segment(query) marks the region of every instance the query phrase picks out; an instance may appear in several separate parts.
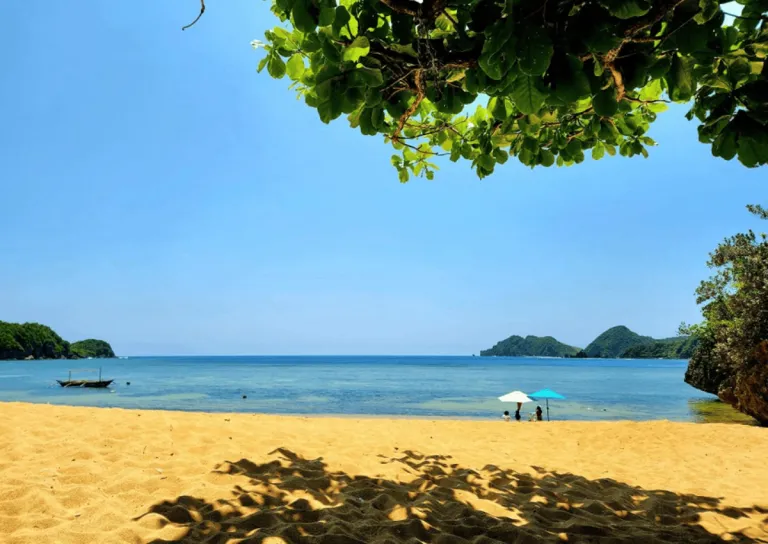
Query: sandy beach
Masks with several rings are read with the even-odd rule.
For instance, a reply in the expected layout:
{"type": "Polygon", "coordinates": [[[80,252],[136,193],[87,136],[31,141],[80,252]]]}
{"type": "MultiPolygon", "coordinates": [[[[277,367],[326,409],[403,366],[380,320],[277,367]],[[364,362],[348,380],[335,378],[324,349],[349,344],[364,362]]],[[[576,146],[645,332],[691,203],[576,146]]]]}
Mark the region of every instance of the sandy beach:
{"type": "Polygon", "coordinates": [[[62,407],[3,402],[0,406],[0,542],[9,544],[156,543],[170,542],[355,544],[436,543],[637,542],[768,542],[768,430],[739,425],[650,422],[587,423],[575,422],[527,423],[288,417],[245,414],[215,414],[62,407]]]}

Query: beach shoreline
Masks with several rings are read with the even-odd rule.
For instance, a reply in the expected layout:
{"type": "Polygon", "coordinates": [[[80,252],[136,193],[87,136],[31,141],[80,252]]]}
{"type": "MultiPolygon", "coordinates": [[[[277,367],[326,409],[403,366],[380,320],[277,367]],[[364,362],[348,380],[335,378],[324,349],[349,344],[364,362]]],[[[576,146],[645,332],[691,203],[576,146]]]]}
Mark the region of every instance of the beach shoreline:
{"type": "Polygon", "coordinates": [[[299,416],[90,408],[0,402],[0,541],[8,544],[108,542],[203,542],[218,531],[239,540],[271,538],[270,544],[356,542],[401,542],[413,537],[426,542],[519,542],[582,542],[601,533],[623,543],[645,538],[665,542],[676,536],[692,542],[718,542],[727,537],[747,542],[768,542],[768,469],[763,460],[768,447],[767,429],[741,425],[667,422],[557,421],[533,424],[451,419],[299,416]],[[349,501],[362,501],[352,511],[349,501]],[[464,519],[475,520],[468,530],[464,519]]]}

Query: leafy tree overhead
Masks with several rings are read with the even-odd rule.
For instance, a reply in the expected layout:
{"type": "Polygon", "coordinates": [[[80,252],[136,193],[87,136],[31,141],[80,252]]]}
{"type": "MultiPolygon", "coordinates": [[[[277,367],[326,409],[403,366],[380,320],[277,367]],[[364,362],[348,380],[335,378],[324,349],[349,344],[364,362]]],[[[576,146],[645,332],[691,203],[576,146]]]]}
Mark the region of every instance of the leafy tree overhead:
{"type": "Polygon", "coordinates": [[[687,118],[700,120],[699,140],[711,146],[713,155],[730,160],[736,156],[748,168],[768,163],[768,0],[738,0],[742,11],[726,16],[719,0],[422,0],[273,0],[272,11],[284,24],[266,32],[266,42],[253,42],[267,51],[259,66],[275,78],[289,77],[292,87],[326,124],[345,114],[351,126],[366,135],[381,135],[400,152],[391,158],[403,183],[413,174],[433,179],[436,156],[469,161],[479,177],[487,176],[513,156],[527,166],[570,165],[584,161],[587,150],[595,160],[607,155],[646,156],[654,141],[645,134],[668,101],[693,104],[687,118]]]}

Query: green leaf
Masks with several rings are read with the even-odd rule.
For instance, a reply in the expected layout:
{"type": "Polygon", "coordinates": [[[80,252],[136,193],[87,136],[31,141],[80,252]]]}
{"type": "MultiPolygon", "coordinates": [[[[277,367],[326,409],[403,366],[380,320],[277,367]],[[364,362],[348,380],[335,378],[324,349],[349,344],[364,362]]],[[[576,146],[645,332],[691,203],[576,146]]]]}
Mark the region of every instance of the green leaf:
{"type": "Polygon", "coordinates": [[[494,97],[489,100],[488,106],[488,110],[494,118],[502,121],[507,119],[508,115],[505,103],[505,99],[502,97],[494,97]]]}
{"type": "MultiPolygon", "coordinates": [[[[383,98],[380,92],[373,87],[368,87],[365,92],[365,99],[366,105],[370,107],[379,105],[382,102],[383,98]]],[[[360,80],[364,82],[362,77],[360,80]]]]}
{"type": "Polygon", "coordinates": [[[730,160],[735,157],[738,149],[737,136],[735,132],[726,128],[718,136],[712,144],[712,154],[715,156],[730,160]]]}
{"type": "Polygon", "coordinates": [[[615,144],[620,139],[620,135],[617,129],[613,123],[608,120],[603,119],[601,123],[599,134],[600,139],[610,144],[615,144]]]}
{"type": "Polygon", "coordinates": [[[595,146],[592,150],[592,157],[594,160],[598,160],[602,158],[604,156],[605,152],[605,148],[606,147],[601,144],[595,146]]]}
{"type": "Polygon", "coordinates": [[[763,132],[759,133],[746,135],[742,133],[738,139],[738,158],[741,163],[750,168],[755,167],[768,162],[768,133],[763,132]]]}
{"type": "Polygon", "coordinates": [[[469,92],[473,93],[477,93],[479,89],[479,83],[478,76],[476,70],[472,69],[468,69],[465,73],[464,84],[464,88],[469,92]]]}
{"type": "Polygon", "coordinates": [[[738,88],[740,84],[746,81],[751,76],[751,66],[748,60],[740,57],[729,63],[728,68],[728,78],[734,88],[738,88]]]}
{"type": "Polygon", "coordinates": [[[341,61],[341,54],[337,46],[330,39],[326,39],[323,37],[321,45],[322,53],[330,63],[337,63],[341,61]]]}
{"type": "Polygon", "coordinates": [[[398,170],[398,177],[400,182],[403,183],[407,183],[409,180],[409,174],[407,168],[403,167],[398,170]]]}
{"type": "Polygon", "coordinates": [[[650,66],[648,73],[651,79],[656,79],[664,77],[668,72],[670,68],[671,62],[669,56],[666,56],[660,59],[659,59],[650,66]]]}
{"type": "Polygon", "coordinates": [[[337,118],[342,114],[343,100],[343,94],[339,92],[333,92],[328,100],[325,101],[318,104],[317,110],[322,122],[327,123],[337,118]]]}
{"type": "Polygon", "coordinates": [[[286,67],[286,71],[288,75],[292,80],[296,80],[300,79],[303,74],[305,70],[304,60],[300,54],[295,54],[290,57],[287,63],[286,67]]]}
{"type": "Polygon", "coordinates": [[[693,72],[695,62],[694,58],[675,55],[672,61],[670,69],[665,79],[669,90],[670,97],[673,101],[682,102],[687,101],[692,97],[695,90],[695,86],[693,72]]]}
{"type": "Polygon", "coordinates": [[[350,20],[350,15],[345,6],[337,6],[334,20],[332,24],[332,33],[334,37],[339,37],[342,30],[345,26],[350,20]]]}
{"type": "Polygon", "coordinates": [[[627,19],[644,15],[651,9],[651,3],[643,0],[601,0],[601,5],[607,9],[611,14],[620,19],[627,19]]]}
{"type": "Polygon", "coordinates": [[[485,40],[483,43],[483,48],[478,63],[483,72],[492,79],[499,81],[503,79],[513,61],[515,40],[514,39],[514,20],[511,16],[499,20],[485,29],[485,40]]]}
{"type": "Polygon", "coordinates": [[[335,7],[325,7],[320,10],[319,23],[319,27],[328,26],[332,25],[335,19],[336,11],[335,7]]]}
{"type": "Polygon", "coordinates": [[[653,100],[658,100],[662,95],[663,91],[660,79],[656,79],[647,84],[640,92],[639,99],[644,101],[653,100]]]}
{"type": "Polygon", "coordinates": [[[294,26],[296,28],[302,32],[307,33],[313,32],[316,28],[318,22],[309,10],[308,0],[296,0],[293,6],[292,15],[294,26]]]}
{"type": "Polygon", "coordinates": [[[371,108],[371,120],[373,127],[377,130],[381,130],[384,126],[384,112],[383,108],[377,107],[373,107],[375,108],[371,108]]]}
{"type": "Polygon", "coordinates": [[[359,67],[354,72],[355,76],[361,79],[368,87],[378,87],[383,85],[383,78],[381,70],[364,67],[359,67]]]}
{"type": "Polygon", "coordinates": [[[611,117],[617,113],[619,104],[616,99],[616,92],[615,88],[611,87],[596,94],[593,99],[592,103],[595,113],[603,117],[611,117]]]}
{"type": "Polygon", "coordinates": [[[550,150],[546,149],[541,149],[539,152],[539,162],[542,166],[549,167],[553,165],[555,161],[555,156],[550,150]]]}
{"type": "Polygon", "coordinates": [[[281,13],[285,14],[286,16],[289,15],[292,10],[295,0],[275,0],[275,6],[279,9],[281,13]]]}
{"type": "Polygon", "coordinates": [[[493,157],[497,163],[502,164],[506,163],[509,157],[508,153],[501,149],[498,148],[493,150],[493,157]]]}
{"type": "Polygon", "coordinates": [[[461,156],[461,146],[458,145],[454,145],[451,150],[449,159],[453,162],[457,162],[461,156]]]}
{"type": "Polygon", "coordinates": [[[495,165],[494,159],[491,155],[485,154],[480,154],[477,159],[477,164],[486,170],[493,170],[495,165]]]}
{"type": "Polygon", "coordinates": [[[537,113],[540,110],[544,103],[546,96],[541,89],[541,78],[521,75],[513,83],[511,89],[511,97],[520,113],[529,114],[537,113]]]}
{"type": "Polygon", "coordinates": [[[362,57],[368,55],[370,48],[369,40],[365,36],[361,36],[354,39],[352,43],[344,49],[342,56],[343,60],[348,61],[357,62],[362,57]]]}
{"type": "Polygon", "coordinates": [[[530,23],[526,23],[517,42],[515,49],[519,67],[526,74],[532,76],[539,76],[544,74],[549,66],[554,51],[552,42],[547,33],[546,29],[534,25],[530,23]]]}
{"type": "Polygon", "coordinates": [[[350,122],[351,126],[355,127],[354,121],[356,116],[357,123],[363,135],[373,135],[378,132],[373,127],[371,121],[371,109],[364,108],[355,114],[350,115],[350,122]]]}
{"type": "Polygon", "coordinates": [[[488,54],[505,53],[514,54],[515,37],[514,33],[515,27],[515,20],[511,17],[507,17],[499,20],[485,30],[485,40],[483,44],[482,52],[488,54]]]}
{"type": "Polygon", "coordinates": [[[720,12],[720,2],[717,0],[699,0],[699,7],[701,11],[694,16],[694,21],[700,25],[709,21],[720,12]]]}
{"type": "Polygon", "coordinates": [[[280,56],[273,52],[269,57],[267,65],[267,69],[270,76],[276,79],[281,79],[285,74],[286,70],[286,66],[284,62],[280,56]]]}
{"type": "Polygon", "coordinates": [[[301,49],[305,52],[312,53],[321,49],[321,43],[316,34],[312,33],[305,35],[304,39],[301,44],[301,49]]]}
{"type": "Polygon", "coordinates": [[[553,82],[554,94],[566,102],[575,102],[590,95],[590,84],[587,76],[583,69],[583,62],[573,55],[568,55],[558,62],[553,64],[549,74],[553,82]]]}
{"type": "Polygon", "coordinates": [[[261,60],[258,65],[257,70],[258,73],[262,72],[265,67],[266,67],[268,62],[270,58],[270,54],[262,59],[261,60]]]}
{"type": "Polygon", "coordinates": [[[602,63],[597,56],[598,55],[593,54],[592,56],[594,65],[593,70],[593,75],[597,77],[599,77],[603,75],[604,71],[604,67],[602,63]]]}
{"type": "Polygon", "coordinates": [[[501,55],[497,53],[495,54],[482,53],[478,60],[478,63],[480,67],[487,76],[497,81],[501,80],[504,74],[503,74],[501,62],[501,55]]]}

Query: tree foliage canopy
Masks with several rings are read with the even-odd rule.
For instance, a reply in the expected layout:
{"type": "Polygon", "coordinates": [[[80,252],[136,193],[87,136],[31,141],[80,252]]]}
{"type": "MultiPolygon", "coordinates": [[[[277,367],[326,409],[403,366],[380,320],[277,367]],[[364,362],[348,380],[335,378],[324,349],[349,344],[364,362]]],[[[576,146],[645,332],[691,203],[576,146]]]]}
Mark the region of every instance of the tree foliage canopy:
{"type": "Polygon", "coordinates": [[[413,174],[433,179],[436,156],[469,161],[479,177],[487,176],[512,156],[527,166],[569,165],[582,162],[588,149],[595,160],[607,155],[648,156],[647,147],[656,144],[645,133],[668,101],[693,104],[687,118],[700,120],[699,141],[711,145],[713,155],[755,167],[768,161],[768,0],[737,0],[743,8],[736,18],[725,16],[719,0],[422,0],[273,0],[272,11],[285,24],[266,32],[266,43],[253,42],[267,51],[259,66],[275,78],[288,77],[296,91],[326,124],[343,115],[365,135],[381,135],[400,152],[391,158],[403,183],[413,174]]]}
{"type": "Polygon", "coordinates": [[[87,340],[71,344],[63,339],[49,327],[38,323],[11,323],[0,321],[0,361],[29,358],[36,359],[54,359],[88,357],[116,357],[108,343],[100,340],[87,340]]]}
{"type": "MultiPolygon", "coordinates": [[[[768,425],[768,236],[750,231],[726,239],[712,254],[708,264],[717,271],[713,277],[701,283],[697,290],[698,302],[705,304],[703,308],[704,322],[699,325],[683,328],[683,332],[693,332],[700,340],[700,344],[689,364],[686,380],[696,387],[716,394],[722,399],[755,418],[764,425],[768,425]]],[[[748,206],[749,210],[763,219],[768,219],[768,210],[758,206],[748,206]]]]}
{"type": "Polygon", "coordinates": [[[69,356],[70,345],[49,327],[36,323],[27,323],[21,324],[4,322],[0,321],[0,360],[21,359],[26,357],[55,359],[69,356]]]}

